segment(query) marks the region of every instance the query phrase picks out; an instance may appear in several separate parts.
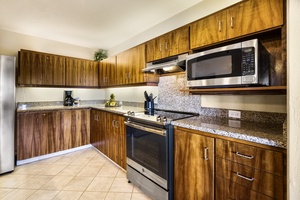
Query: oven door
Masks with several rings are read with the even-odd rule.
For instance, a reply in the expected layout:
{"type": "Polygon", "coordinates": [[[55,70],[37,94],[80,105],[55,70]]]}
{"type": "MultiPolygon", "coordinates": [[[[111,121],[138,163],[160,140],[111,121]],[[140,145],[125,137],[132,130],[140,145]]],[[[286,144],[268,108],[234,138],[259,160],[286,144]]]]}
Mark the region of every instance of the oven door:
{"type": "Polygon", "coordinates": [[[127,147],[126,145],[127,155],[127,165],[128,165],[136,170],[162,187],[168,190],[168,183],[167,185],[168,177],[168,165],[167,160],[168,158],[167,131],[164,129],[157,128],[134,122],[125,122],[126,128],[126,139],[127,147]]]}

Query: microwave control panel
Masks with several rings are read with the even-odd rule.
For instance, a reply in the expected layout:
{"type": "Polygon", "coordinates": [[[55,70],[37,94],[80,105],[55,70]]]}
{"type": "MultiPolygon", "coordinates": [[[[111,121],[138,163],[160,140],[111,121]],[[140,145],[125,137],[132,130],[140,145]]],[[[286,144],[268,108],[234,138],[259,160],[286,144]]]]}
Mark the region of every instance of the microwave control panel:
{"type": "Polygon", "coordinates": [[[255,73],[255,52],[254,47],[247,47],[242,49],[242,74],[243,76],[248,75],[254,75],[255,73]]]}

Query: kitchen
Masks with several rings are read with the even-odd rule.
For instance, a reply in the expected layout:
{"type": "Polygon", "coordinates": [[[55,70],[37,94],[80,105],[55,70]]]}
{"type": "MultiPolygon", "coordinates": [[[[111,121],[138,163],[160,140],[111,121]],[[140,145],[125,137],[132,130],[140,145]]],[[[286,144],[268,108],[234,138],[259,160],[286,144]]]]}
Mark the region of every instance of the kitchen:
{"type": "MultiPolygon", "coordinates": [[[[16,52],[22,48],[37,50],[44,52],[51,52],[55,54],[67,55],[77,57],[84,57],[90,59],[94,52],[94,50],[78,47],[58,42],[51,41],[39,38],[15,33],[7,31],[1,30],[1,54],[16,55],[16,52]]],[[[241,110],[249,110],[256,109],[267,112],[274,109],[280,112],[285,109],[285,105],[279,105],[279,107],[269,107],[268,104],[276,103],[285,101],[281,99],[277,100],[272,98],[262,98],[257,100],[257,96],[254,96],[246,102],[243,100],[243,96],[226,97],[210,96],[203,95],[201,98],[201,107],[223,108],[241,110]],[[259,105],[252,106],[251,104],[255,99],[259,105]],[[219,97],[226,101],[220,102],[219,97]],[[225,106],[223,102],[227,103],[225,106]]],[[[143,87],[138,87],[99,89],[74,89],[74,94],[84,100],[98,100],[99,98],[107,100],[112,92],[116,94],[116,98],[125,101],[143,102],[145,98],[141,95],[145,90],[161,97],[160,90],[154,86],[145,86],[143,87]]],[[[293,104],[297,104],[295,100],[297,96],[297,84],[293,81],[298,81],[296,76],[297,72],[297,67],[287,67],[288,75],[287,109],[288,119],[288,133],[290,133],[288,139],[288,156],[297,155],[297,153],[291,153],[299,151],[297,136],[292,135],[299,130],[297,126],[298,122],[297,113],[292,110],[300,110],[293,104]]],[[[17,102],[61,101],[64,88],[27,88],[17,88],[17,102]]],[[[293,169],[299,168],[299,164],[297,160],[292,157],[288,161],[288,185],[288,192],[290,195],[290,199],[298,199],[299,192],[298,190],[299,178],[298,171],[293,169]]],[[[297,60],[297,47],[293,47],[298,41],[296,31],[291,31],[298,26],[288,26],[288,53],[288,64],[298,63],[293,60],[297,60]],[[289,56],[293,56],[295,51],[295,58],[289,58],[289,56]]],[[[293,15],[299,15],[297,12],[297,3],[293,1],[288,1],[288,22],[292,24],[297,24],[297,18],[293,15]]],[[[229,5],[220,5],[221,2],[213,1],[215,7],[210,10],[203,11],[212,13],[229,5]]],[[[108,53],[113,55],[126,49],[129,45],[125,43],[108,53]]],[[[165,29],[174,29],[167,26],[161,25],[153,29],[153,32],[160,30],[162,34],[165,29]]],[[[190,97],[183,96],[183,98],[200,98],[197,94],[190,97]]],[[[134,39],[128,42],[135,43],[134,39]]],[[[197,16],[198,19],[204,16],[197,16]]],[[[142,38],[136,38],[137,41],[142,38]]],[[[179,103],[185,104],[180,101],[179,103]]]]}

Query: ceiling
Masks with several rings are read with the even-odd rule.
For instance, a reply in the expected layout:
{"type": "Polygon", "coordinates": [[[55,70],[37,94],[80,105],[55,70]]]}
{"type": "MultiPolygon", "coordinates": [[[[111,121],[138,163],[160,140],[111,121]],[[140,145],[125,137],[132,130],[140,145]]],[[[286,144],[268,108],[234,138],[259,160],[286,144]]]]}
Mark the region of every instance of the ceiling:
{"type": "Polygon", "coordinates": [[[109,49],[139,34],[202,1],[203,0],[74,0],[4,0],[0,0],[0,29],[62,42],[95,49],[109,49]]]}

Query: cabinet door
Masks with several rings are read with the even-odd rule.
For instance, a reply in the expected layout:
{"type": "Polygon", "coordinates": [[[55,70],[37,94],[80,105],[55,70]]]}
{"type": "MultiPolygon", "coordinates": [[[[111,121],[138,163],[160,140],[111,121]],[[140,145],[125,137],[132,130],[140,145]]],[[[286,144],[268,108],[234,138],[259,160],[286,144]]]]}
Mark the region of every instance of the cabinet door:
{"type": "Polygon", "coordinates": [[[264,30],[283,25],[283,0],[249,0],[232,7],[228,9],[227,14],[228,31],[228,38],[232,38],[264,30]]]}
{"type": "Polygon", "coordinates": [[[33,54],[29,51],[21,50],[20,52],[20,56],[19,73],[18,84],[25,85],[31,84],[31,65],[33,58],[33,54]]]}
{"type": "Polygon", "coordinates": [[[126,169],[126,132],[124,122],[124,117],[119,115],[117,117],[117,123],[116,125],[118,137],[118,165],[119,165],[124,169],[126,169]]]}
{"type": "Polygon", "coordinates": [[[98,129],[100,129],[99,125],[98,121],[99,123],[99,118],[98,111],[93,109],[91,111],[90,123],[91,121],[90,130],[90,141],[92,145],[98,149],[99,149],[100,137],[99,138],[100,133],[99,135],[100,130],[98,129]]]}
{"type": "Polygon", "coordinates": [[[99,78],[100,86],[111,86],[116,84],[116,72],[117,74],[116,67],[116,56],[112,56],[105,59],[100,62],[100,67],[99,74],[100,72],[99,78]]]}
{"type": "Polygon", "coordinates": [[[153,39],[149,41],[146,44],[146,60],[147,62],[151,62],[151,61],[155,60],[155,53],[156,49],[155,46],[156,42],[155,39],[153,39]]]}
{"type": "Polygon", "coordinates": [[[170,46],[168,47],[169,51],[169,55],[172,56],[181,54],[185,53],[189,51],[189,27],[187,26],[173,31],[171,35],[169,36],[171,37],[170,42],[170,46]]]}
{"type": "Polygon", "coordinates": [[[99,86],[98,77],[99,71],[98,62],[90,61],[85,61],[85,86],[90,87],[97,87],[99,86]]]}
{"type": "Polygon", "coordinates": [[[181,130],[176,129],[174,136],[174,170],[174,199],[182,200],[183,199],[214,199],[214,139],[193,133],[181,130]]]}
{"type": "Polygon", "coordinates": [[[132,71],[128,73],[130,73],[130,83],[141,83],[145,82],[145,73],[142,72],[142,69],[144,69],[146,65],[145,58],[145,46],[144,44],[133,48],[131,51],[132,57],[132,63],[133,61],[132,67],[132,71]]]}
{"type": "Polygon", "coordinates": [[[60,56],[56,56],[52,55],[54,56],[49,56],[49,60],[47,60],[48,64],[53,68],[53,85],[56,86],[64,86],[65,84],[65,57],[60,56]]]}
{"type": "Polygon", "coordinates": [[[226,11],[222,11],[220,12],[219,12],[199,20],[191,24],[190,29],[190,48],[193,49],[203,46],[211,44],[217,42],[225,40],[227,37],[227,33],[226,28],[227,30],[226,19],[227,21],[226,15],[226,11]]]}
{"type": "Polygon", "coordinates": [[[127,51],[122,52],[117,55],[117,85],[126,84],[128,78],[128,74],[127,70],[129,61],[129,50],[125,50],[127,51]]]}
{"type": "Polygon", "coordinates": [[[79,81],[78,78],[78,64],[77,59],[73,58],[66,58],[66,86],[78,86],[79,81]]]}

